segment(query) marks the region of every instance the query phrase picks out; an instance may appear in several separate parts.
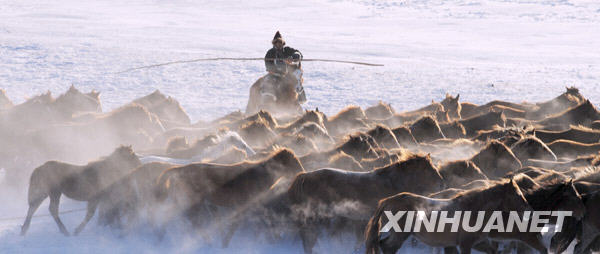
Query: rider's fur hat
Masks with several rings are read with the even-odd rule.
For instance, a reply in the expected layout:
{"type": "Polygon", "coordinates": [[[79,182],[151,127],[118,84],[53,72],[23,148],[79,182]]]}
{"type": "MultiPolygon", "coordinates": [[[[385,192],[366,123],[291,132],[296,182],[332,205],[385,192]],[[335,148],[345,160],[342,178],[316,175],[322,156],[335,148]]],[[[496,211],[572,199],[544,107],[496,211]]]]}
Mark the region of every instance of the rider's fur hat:
{"type": "Polygon", "coordinates": [[[284,41],[279,31],[277,31],[272,41],[272,43],[273,45],[278,42],[282,42],[283,45],[285,45],[285,39],[284,41]]]}

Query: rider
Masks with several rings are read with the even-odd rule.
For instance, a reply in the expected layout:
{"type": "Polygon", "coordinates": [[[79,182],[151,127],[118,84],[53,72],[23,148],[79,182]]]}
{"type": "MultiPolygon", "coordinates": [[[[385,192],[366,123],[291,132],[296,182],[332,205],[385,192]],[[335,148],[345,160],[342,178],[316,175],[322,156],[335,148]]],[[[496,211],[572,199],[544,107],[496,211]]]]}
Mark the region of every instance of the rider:
{"type": "Polygon", "coordinates": [[[302,75],[303,73],[301,67],[302,54],[296,49],[286,46],[284,41],[279,31],[277,31],[272,41],[273,48],[267,51],[265,58],[265,62],[266,70],[272,75],[280,77],[288,73],[288,65],[294,65],[298,67],[294,69],[293,73],[297,81],[296,90],[298,94],[298,99],[300,103],[304,103],[307,100],[302,85],[302,75]]]}

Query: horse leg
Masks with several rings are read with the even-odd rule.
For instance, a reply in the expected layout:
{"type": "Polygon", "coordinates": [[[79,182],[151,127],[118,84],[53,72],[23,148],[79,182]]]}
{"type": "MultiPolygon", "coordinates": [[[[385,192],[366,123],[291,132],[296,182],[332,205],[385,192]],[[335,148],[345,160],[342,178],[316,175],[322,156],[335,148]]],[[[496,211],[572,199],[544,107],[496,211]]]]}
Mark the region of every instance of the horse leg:
{"type": "Polygon", "coordinates": [[[59,217],[59,208],[60,198],[62,193],[58,191],[51,191],[50,196],[50,201],[49,210],[51,214],[58,226],[60,230],[65,236],[69,236],[69,233],[59,217]]]}
{"type": "Polygon", "coordinates": [[[454,247],[445,247],[444,250],[444,254],[458,254],[458,250],[457,248],[453,246],[454,247]]]}
{"type": "Polygon", "coordinates": [[[44,197],[40,197],[33,200],[29,202],[29,206],[26,218],[23,225],[21,229],[21,236],[24,236],[28,230],[29,227],[31,222],[32,217],[37,209],[38,209],[41,203],[46,199],[47,195],[42,196],[44,197]]]}
{"type": "Polygon", "coordinates": [[[227,248],[238,226],[239,222],[233,221],[230,225],[226,227],[226,232],[223,239],[222,240],[222,246],[223,248],[227,248]]]}
{"type": "Polygon", "coordinates": [[[389,236],[381,240],[380,241],[380,247],[383,253],[386,254],[394,254],[398,251],[397,250],[401,248],[403,244],[410,235],[410,233],[392,232],[391,230],[389,236]]]}
{"type": "Polygon", "coordinates": [[[577,243],[573,252],[574,253],[584,253],[589,252],[589,248],[592,243],[596,238],[598,236],[598,232],[595,228],[584,221],[582,224],[583,226],[582,231],[580,237],[581,237],[580,242],[577,243]]]}
{"type": "MultiPolygon", "coordinates": [[[[521,236],[519,240],[520,240],[529,246],[543,254],[547,253],[547,249],[544,244],[542,240],[542,235],[539,233],[526,233],[521,236]]],[[[517,246],[518,248],[518,243],[517,246]]]]}
{"type": "Polygon", "coordinates": [[[464,241],[459,244],[460,253],[463,254],[470,254],[471,252],[472,246],[473,248],[473,243],[468,241],[464,241]]]}
{"type": "Polygon", "coordinates": [[[313,247],[315,246],[318,239],[319,232],[318,231],[318,227],[315,225],[310,224],[312,225],[301,225],[300,228],[299,233],[302,241],[304,252],[308,254],[313,252],[313,247]]]}
{"type": "Polygon", "coordinates": [[[84,219],[81,223],[75,230],[74,235],[78,235],[84,228],[89,221],[93,216],[96,210],[96,208],[98,204],[98,200],[89,200],[87,206],[87,211],[86,215],[84,219]]]}

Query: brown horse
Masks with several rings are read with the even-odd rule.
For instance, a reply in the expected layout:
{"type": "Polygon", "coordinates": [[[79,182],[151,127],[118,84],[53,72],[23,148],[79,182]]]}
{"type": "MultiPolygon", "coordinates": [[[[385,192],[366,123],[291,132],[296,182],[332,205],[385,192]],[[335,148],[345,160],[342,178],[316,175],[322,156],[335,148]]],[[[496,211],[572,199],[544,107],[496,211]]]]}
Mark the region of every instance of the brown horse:
{"type": "Polygon", "coordinates": [[[442,131],[442,132],[446,138],[455,139],[464,138],[466,135],[466,131],[464,126],[459,122],[455,120],[450,122],[444,123],[439,124],[442,131]]]}
{"type": "Polygon", "coordinates": [[[458,95],[456,97],[452,97],[451,95],[447,93],[445,98],[440,103],[443,105],[444,109],[448,111],[448,115],[449,115],[451,119],[461,119],[461,111],[462,107],[460,101],[459,103],[460,94],[456,94],[458,95]]]}
{"type": "Polygon", "coordinates": [[[376,141],[370,136],[364,133],[358,133],[354,135],[349,135],[347,140],[345,142],[330,150],[322,152],[315,152],[301,157],[300,159],[306,170],[311,171],[322,167],[326,167],[330,158],[340,152],[344,152],[359,161],[365,158],[377,158],[378,156],[375,149],[379,147],[376,141]]]}
{"type": "MultiPolygon", "coordinates": [[[[440,232],[399,232],[391,231],[383,238],[380,232],[381,227],[386,221],[382,216],[385,210],[395,214],[399,211],[426,211],[426,216],[430,216],[430,211],[434,210],[447,211],[451,214],[455,211],[470,211],[473,215],[479,211],[486,211],[486,220],[493,211],[516,211],[520,212],[532,209],[517,185],[512,179],[485,189],[478,189],[466,191],[450,199],[434,199],[412,193],[404,192],[381,200],[373,216],[368,223],[365,234],[366,253],[377,253],[381,250],[385,253],[395,253],[409,236],[413,235],[419,240],[431,246],[442,247],[459,246],[461,253],[469,253],[474,245],[487,239],[490,233],[484,232],[480,229],[470,233],[460,228],[457,232],[450,232],[449,226],[440,232]]],[[[401,218],[398,224],[404,225],[405,218],[401,218]]],[[[471,218],[472,223],[475,218],[471,218]]]]}
{"type": "Polygon", "coordinates": [[[411,130],[407,127],[403,126],[395,128],[392,131],[394,134],[399,144],[404,147],[414,147],[418,146],[418,144],[415,138],[412,134],[411,130]]]}
{"type": "Polygon", "coordinates": [[[380,146],[381,147],[385,149],[394,149],[399,148],[401,147],[396,138],[393,132],[386,126],[381,125],[377,125],[377,126],[368,131],[367,134],[374,138],[375,140],[380,146]]]}
{"type": "Polygon", "coordinates": [[[264,148],[270,146],[274,142],[278,135],[271,129],[266,121],[260,117],[254,121],[249,122],[241,126],[239,130],[239,134],[248,144],[250,146],[254,148],[264,148]]]}
{"type": "Polygon", "coordinates": [[[141,165],[140,161],[133,151],[131,146],[125,147],[123,146],[118,148],[111,154],[107,157],[87,164],[82,166],[73,165],[56,161],[50,161],[35,169],[31,176],[28,194],[28,199],[29,207],[26,218],[21,231],[21,235],[25,235],[29,227],[33,215],[41,203],[48,197],[50,197],[50,211],[61,232],[65,235],[70,235],[59,217],[58,211],[59,207],[60,197],[63,194],[72,199],[83,201],[88,201],[87,212],[85,219],[75,230],[75,234],[78,234],[85,226],[94,214],[98,201],[97,197],[104,188],[115,182],[131,170],[141,165]]]}
{"type": "Polygon", "coordinates": [[[301,128],[297,130],[294,134],[304,136],[312,140],[317,146],[321,150],[327,150],[333,147],[335,143],[334,139],[330,136],[326,129],[313,122],[309,122],[304,124],[301,128]]]}
{"type": "Polygon", "coordinates": [[[317,146],[313,140],[304,136],[300,134],[289,134],[285,133],[281,134],[275,142],[274,145],[291,149],[298,156],[303,156],[309,154],[313,152],[318,152],[319,150],[317,146]]]}
{"type": "Polygon", "coordinates": [[[279,133],[288,132],[294,132],[301,128],[304,124],[309,123],[314,123],[318,125],[323,128],[325,128],[325,123],[326,119],[323,113],[317,110],[305,110],[304,114],[300,117],[293,121],[285,125],[276,127],[275,131],[279,133]]]}
{"type": "Polygon", "coordinates": [[[138,167],[123,177],[119,180],[103,190],[99,197],[99,211],[98,220],[100,224],[121,229],[127,229],[133,226],[145,212],[147,216],[153,216],[153,210],[158,206],[158,200],[156,200],[155,193],[156,182],[161,173],[168,169],[177,165],[160,162],[151,162],[138,167]]]}
{"type": "Polygon", "coordinates": [[[391,117],[395,114],[395,110],[391,107],[391,104],[385,103],[381,101],[379,101],[377,105],[372,106],[365,109],[365,113],[368,119],[373,120],[380,120],[387,119],[391,117]]]}
{"type": "Polygon", "coordinates": [[[548,147],[560,158],[564,158],[575,159],[579,156],[584,156],[588,155],[597,154],[600,149],[600,143],[595,143],[587,144],[581,143],[574,141],[568,140],[564,140],[556,140],[548,144],[548,147]]]}
{"type": "Polygon", "coordinates": [[[511,146],[511,150],[515,155],[521,162],[525,162],[529,159],[535,159],[552,161],[556,161],[557,157],[549,147],[543,142],[537,138],[533,136],[529,136],[522,139],[518,141],[511,146]]]}
{"type": "Polygon", "coordinates": [[[459,160],[446,163],[440,167],[439,171],[446,183],[447,187],[452,188],[457,188],[463,185],[471,182],[477,180],[488,180],[487,176],[476,166],[474,162],[463,160],[459,160]]]}
{"type": "Polygon", "coordinates": [[[429,156],[414,155],[406,160],[367,172],[349,172],[333,169],[321,169],[316,171],[298,174],[287,192],[294,208],[292,210],[298,212],[293,216],[298,222],[299,231],[302,239],[305,252],[311,252],[318,237],[319,224],[327,224],[319,221],[327,221],[334,218],[347,218],[361,221],[367,219],[373,208],[380,199],[404,191],[426,194],[441,190],[444,186],[444,181],[438,170],[433,164],[429,156]]]}
{"type": "Polygon", "coordinates": [[[171,216],[184,212],[193,225],[199,225],[199,219],[203,214],[200,207],[226,207],[234,213],[217,214],[217,220],[228,218],[228,221],[218,221],[226,224],[227,234],[223,240],[223,246],[227,245],[233,234],[237,225],[234,221],[240,218],[245,210],[249,209],[275,184],[282,179],[289,179],[305,170],[293,152],[287,149],[280,149],[272,153],[267,159],[253,162],[243,162],[229,165],[209,164],[197,163],[168,169],[159,177],[157,195],[161,201],[168,197],[174,206],[175,212],[171,216]]]}
{"type": "Polygon", "coordinates": [[[488,178],[493,179],[501,178],[508,173],[520,169],[522,165],[518,158],[514,154],[507,146],[497,141],[493,140],[487,144],[485,148],[469,159],[474,162],[488,178]]]}
{"type": "Polygon", "coordinates": [[[329,167],[338,169],[342,169],[348,171],[361,172],[365,171],[362,165],[351,156],[344,153],[345,152],[341,152],[331,157],[329,161],[329,167]]]}
{"type": "Polygon", "coordinates": [[[542,119],[548,116],[560,113],[570,108],[578,105],[585,102],[587,100],[579,93],[579,89],[572,87],[567,87],[566,92],[562,94],[555,98],[545,102],[537,103],[538,109],[527,113],[527,119],[542,119]]]}
{"type": "Polygon", "coordinates": [[[578,105],[568,109],[561,113],[556,114],[542,120],[535,122],[538,125],[540,125],[547,129],[558,130],[565,130],[569,129],[573,125],[579,125],[589,127],[593,121],[600,120],[600,113],[592,103],[588,99],[586,101],[578,105]]]}
{"type": "Polygon", "coordinates": [[[360,107],[356,106],[348,106],[343,109],[334,116],[325,118],[325,125],[328,132],[332,137],[336,137],[343,136],[349,133],[366,130],[368,127],[367,123],[365,122],[366,116],[364,112],[360,107]]]}
{"type": "Polygon", "coordinates": [[[430,142],[437,139],[445,138],[444,134],[443,134],[437,121],[433,117],[429,116],[423,116],[412,124],[410,125],[410,129],[412,134],[418,143],[430,142]]]}
{"type": "Polygon", "coordinates": [[[268,111],[276,115],[301,115],[302,109],[298,100],[298,95],[296,88],[298,81],[291,70],[282,76],[268,74],[258,79],[250,88],[248,103],[245,111],[247,115],[253,114],[263,109],[268,111]]]}
{"type": "Polygon", "coordinates": [[[156,114],[161,121],[165,126],[168,129],[172,127],[189,126],[191,122],[190,118],[177,100],[169,96],[164,95],[157,89],[152,93],[143,97],[134,100],[132,103],[142,105],[147,108],[150,113],[156,114]]]}
{"type": "Polygon", "coordinates": [[[463,119],[459,121],[465,128],[467,137],[472,137],[477,134],[477,131],[484,130],[490,130],[494,128],[494,126],[505,126],[506,118],[503,112],[498,112],[490,111],[490,112],[472,117],[471,118],[463,119]]]}
{"type": "Polygon", "coordinates": [[[597,143],[600,139],[600,130],[592,129],[579,126],[571,126],[568,130],[562,131],[533,130],[534,135],[547,144],[556,140],[562,139],[574,141],[582,143],[597,143]]]}

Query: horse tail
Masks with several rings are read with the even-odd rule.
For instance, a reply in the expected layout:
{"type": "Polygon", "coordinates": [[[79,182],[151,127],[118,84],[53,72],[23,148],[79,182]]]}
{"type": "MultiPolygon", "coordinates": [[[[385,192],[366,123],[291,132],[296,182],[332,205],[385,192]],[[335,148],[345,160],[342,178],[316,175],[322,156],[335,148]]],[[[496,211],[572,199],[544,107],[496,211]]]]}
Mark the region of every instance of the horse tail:
{"type": "Polygon", "coordinates": [[[379,249],[380,245],[379,237],[380,219],[385,210],[386,205],[385,203],[386,199],[380,201],[376,210],[371,218],[368,223],[365,230],[365,244],[366,254],[375,254],[379,253],[379,249]]]}
{"type": "Polygon", "coordinates": [[[567,217],[564,221],[561,231],[556,233],[551,239],[550,250],[554,253],[561,253],[565,251],[569,246],[576,236],[578,231],[580,231],[582,226],[581,221],[578,221],[572,217],[567,217]]]}

